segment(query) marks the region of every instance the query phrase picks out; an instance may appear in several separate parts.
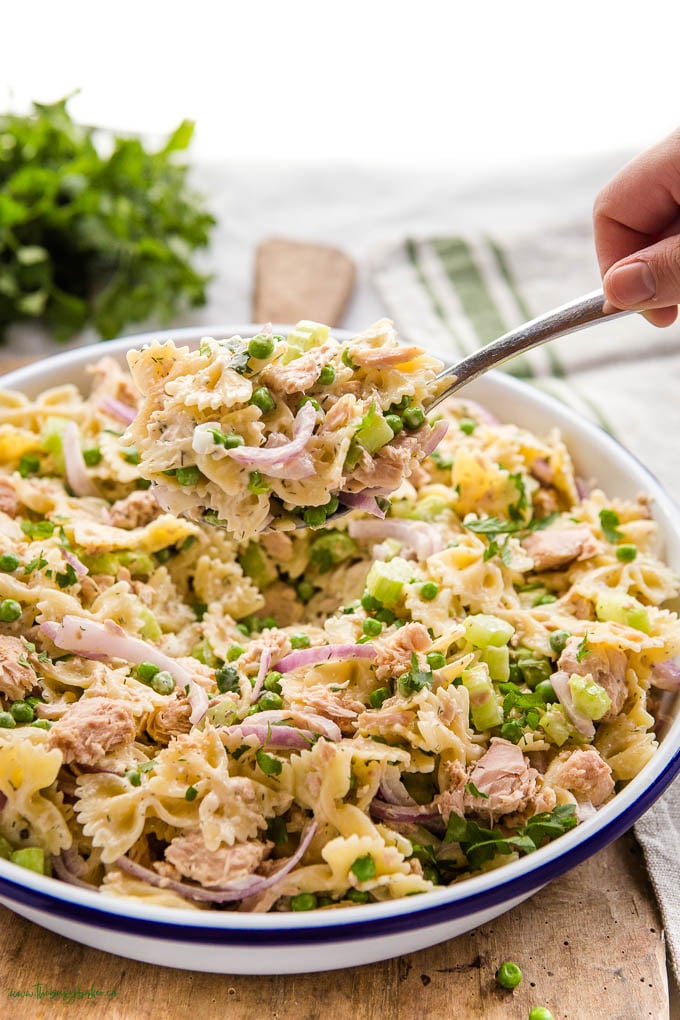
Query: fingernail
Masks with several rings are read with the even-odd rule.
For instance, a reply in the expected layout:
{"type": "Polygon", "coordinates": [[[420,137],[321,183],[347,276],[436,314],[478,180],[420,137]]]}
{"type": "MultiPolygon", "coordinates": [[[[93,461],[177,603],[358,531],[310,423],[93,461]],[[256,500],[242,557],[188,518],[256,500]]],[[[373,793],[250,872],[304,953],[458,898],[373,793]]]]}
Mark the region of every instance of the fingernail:
{"type": "Polygon", "coordinates": [[[614,270],[610,275],[608,281],[608,289],[616,305],[624,307],[641,305],[656,295],[656,281],[648,263],[640,261],[635,261],[626,264],[614,270]]]}

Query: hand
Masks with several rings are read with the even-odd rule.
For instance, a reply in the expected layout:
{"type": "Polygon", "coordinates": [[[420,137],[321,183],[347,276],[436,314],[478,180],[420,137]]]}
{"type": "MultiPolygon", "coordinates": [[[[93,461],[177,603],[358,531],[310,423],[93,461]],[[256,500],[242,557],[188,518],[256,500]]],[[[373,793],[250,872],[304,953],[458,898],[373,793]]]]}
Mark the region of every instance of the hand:
{"type": "Polygon", "coordinates": [[[607,303],[615,308],[641,310],[650,322],[657,326],[668,326],[676,320],[680,299],[680,129],[630,162],[598,194],[594,206],[594,228],[595,244],[607,303]]]}

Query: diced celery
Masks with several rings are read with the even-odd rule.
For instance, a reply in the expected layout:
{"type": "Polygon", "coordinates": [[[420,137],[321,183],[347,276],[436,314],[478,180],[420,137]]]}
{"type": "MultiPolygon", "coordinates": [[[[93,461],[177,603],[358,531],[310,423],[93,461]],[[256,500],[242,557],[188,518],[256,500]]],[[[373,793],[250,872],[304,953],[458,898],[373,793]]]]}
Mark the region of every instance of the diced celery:
{"type": "Polygon", "coordinates": [[[150,554],[137,550],[125,550],[115,554],[121,566],[126,567],[130,572],[133,578],[144,577],[148,577],[156,570],[156,565],[150,554]]]}
{"type": "Polygon", "coordinates": [[[560,704],[551,704],[547,710],[541,717],[539,721],[539,725],[544,731],[550,741],[560,747],[575,734],[563,708],[560,704]]]}
{"type": "Polygon", "coordinates": [[[569,678],[569,685],[572,695],[573,702],[576,709],[593,721],[598,721],[611,709],[611,700],[605,689],[601,685],[589,680],[585,677],[574,674],[569,678]]]}
{"type": "Polygon", "coordinates": [[[288,350],[284,356],[283,362],[288,363],[313,347],[322,344],[329,336],[329,326],[309,320],[300,320],[287,336],[288,350]]]}
{"type": "Polygon", "coordinates": [[[462,672],[462,681],[469,694],[470,708],[473,724],[478,731],[486,730],[500,725],[503,721],[503,712],[497,696],[493,688],[486,665],[480,664],[462,672]]]}
{"type": "Polygon", "coordinates": [[[358,544],[346,532],[334,529],[328,529],[318,533],[318,537],[315,537],[311,544],[309,553],[310,561],[318,567],[320,573],[324,573],[358,553],[358,544]]]}
{"type": "Polygon", "coordinates": [[[509,661],[509,650],[507,646],[499,647],[490,646],[481,651],[481,660],[487,664],[491,678],[494,682],[507,682],[510,676],[509,661]]]}
{"type": "Polygon", "coordinates": [[[208,640],[204,638],[192,647],[191,652],[191,656],[206,665],[213,667],[217,666],[220,660],[216,657],[208,640]]]}
{"type": "Polygon", "coordinates": [[[235,703],[228,699],[223,700],[214,705],[211,705],[208,709],[207,715],[211,723],[216,727],[232,725],[236,720],[235,703]]]}
{"type": "Polygon", "coordinates": [[[402,595],[403,585],[411,580],[413,573],[411,565],[401,557],[395,557],[388,562],[377,561],[373,564],[366,578],[366,587],[370,595],[377,599],[386,607],[397,605],[402,595]]]}
{"type": "Polygon", "coordinates": [[[514,627],[509,623],[495,616],[486,614],[478,614],[466,617],[464,624],[467,638],[476,648],[487,648],[488,646],[501,647],[506,645],[514,633],[514,627]]]}
{"type": "Polygon", "coordinates": [[[38,847],[26,847],[12,852],[9,859],[22,867],[40,874],[47,874],[47,865],[44,850],[38,847]]]}
{"type": "Polygon", "coordinates": [[[143,626],[141,631],[141,635],[145,640],[154,641],[158,641],[162,636],[162,632],[154,614],[147,607],[142,607],[140,611],[140,615],[143,622],[143,626]]]}
{"type": "Polygon", "coordinates": [[[445,510],[449,509],[449,504],[436,495],[432,494],[424,497],[414,503],[409,500],[393,501],[391,505],[391,513],[393,517],[427,521],[435,521],[445,510]]]}
{"type": "Polygon", "coordinates": [[[595,609],[598,620],[605,622],[616,622],[646,633],[650,632],[650,623],[648,611],[635,597],[616,591],[606,591],[597,596],[595,609]]]}
{"type": "Polygon", "coordinates": [[[394,433],[377,408],[375,402],[373,402],[368,413],[364,416],[356,433],[356,438],[367,451],[372,454],[384,446],[393,439],[394,433]]]}
{"type": "Polygon", "coordinates": [[[260,590],[264,590],[276,580],[278,576],[276,569],[266,554],[259,545],[251,541],[239,555],[238,560],[245,574],[251,578],[260,590]]]}
{"type": "Polygon", "coordinates": [[[55,466],[61,474],[65,470],[63,454],[62,441],[63,432],[69,423],[69,419],[58,416],[48,416],[45,420],[42,431],[42,449],[52,456],[55,466]]]}

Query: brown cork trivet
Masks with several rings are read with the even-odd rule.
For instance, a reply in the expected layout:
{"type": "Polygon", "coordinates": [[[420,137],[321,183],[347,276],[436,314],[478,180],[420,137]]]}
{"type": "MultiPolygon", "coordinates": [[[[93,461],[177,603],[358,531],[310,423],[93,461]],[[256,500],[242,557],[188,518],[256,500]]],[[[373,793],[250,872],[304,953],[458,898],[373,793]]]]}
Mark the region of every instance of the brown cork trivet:
{"type": "Polygon", "coordinates": [[[303,318],[317,321],[334,326],[339,325],[354,285],[355,269],[353,261],[337,248],[305,242],[280,239],[267,239],[259,245],[256,254],[253,318],[255,322],[293,323],[303,318]]]}

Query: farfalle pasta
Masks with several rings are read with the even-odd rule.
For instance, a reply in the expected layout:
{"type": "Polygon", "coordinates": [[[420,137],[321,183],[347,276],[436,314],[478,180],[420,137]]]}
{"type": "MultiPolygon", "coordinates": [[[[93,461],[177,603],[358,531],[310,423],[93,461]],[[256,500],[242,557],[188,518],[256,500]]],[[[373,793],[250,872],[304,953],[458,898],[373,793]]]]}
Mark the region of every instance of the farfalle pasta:
{"type": "Polygon", "coordinates": [[[419,894],[515,860],[599,810],[654,757],[664,703],[680,685],[680,624],[667,603],[679,592],[678,578],[659,556],[657,529],[647,499],[615,500],[577,478],[568,450],[556,430],[543,437],[498,421],[472,401],[452,401],[443,408],[436,451],[416,456],[382,520],[360,510],[309,530],[261,530],[277,499],[282,506],[321,506],[327,486],[348,485],[347,456],[367,414],[366,385],[381,395],[380,412],[424,403],[437,366],[416,350],[400,351],[384,322],[361,336],[345,359],[328,336],[286,362],[287,341],[262,334],[274,347],[258,366],[258,378],[276,398],[269,412],[252,402],[249,342],[206,342],[195,351],[157,344],[130,356],[141,401],[128,373],[107,357],[92,369],[90,393],[62,385],[32,400],[16,392],[0,394],[0,854],[17,863],[113,897],[133,897],[159,906],[250,911],[329,909],[419,894]],[[308,455],[324,466],[324,478],[272,478],[266,493],[244,489],[242,464],[192,439],[204,423],[260,449],[272,432],[292,438],[297,414],[294,366],[307,367],[317,382],[330,363],[336,375],[317,411],[308,455]],[[199,494],[208,507],[211,485],[230,495],[218,514],[243,519],[239,540],[193,513],[199,494]],[[202,474],[195,486],[163,474],[177,452],[202,474]],[[148,479],[157,473],[180,500],[157,499],[148,479]],[[327,420],[336,414],[343,428],[324,448],[327,420]],[[170,434],[152,432],[172,404],[170,434]]]}

